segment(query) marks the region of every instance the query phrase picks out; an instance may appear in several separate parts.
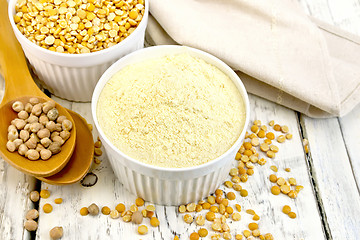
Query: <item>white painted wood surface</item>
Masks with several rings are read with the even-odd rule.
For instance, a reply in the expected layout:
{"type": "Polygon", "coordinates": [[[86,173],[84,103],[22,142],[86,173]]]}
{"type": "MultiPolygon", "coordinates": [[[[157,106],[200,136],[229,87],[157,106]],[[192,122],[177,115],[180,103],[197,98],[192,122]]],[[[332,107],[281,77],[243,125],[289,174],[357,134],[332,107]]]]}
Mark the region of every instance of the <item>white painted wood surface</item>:
{"type": "MultiPolygon", "coordinates": [[[[257,97],[251,96],[252,120],[259,119],[267,123],[271,118],[282,124],[287,124],[294,135],[294,140],[279,144],[280,150],[275,160],[270,160],[265,166],[256,166],[254,175],[242,186],[249,191],[249,197],[243,198],[237,194],[237,202],[243,207],[242,220],[231,225],[232,234],[242,232],[251,220],[244,210],[250,208],[255,210],[260,216],[259,226],[262,233],[271,232],[278,239],[359,239],[360,224],[360,198],[359,194],[360,172],[360,123],[360,106],[343,118],[324,119],[320,120],[312,119],[302,116],[302,128],[310,143],[310,153],[306,158],[301,143],[302,135],[297,113],[257,97]],[[268,167],[275,164],[279,169],[278,176],[288,177],[293,176],[304,188],[297,199],[293,200],[282,195],[275,196],[270,193],[270,183],[267,176],[273,172],[268,167]],[[281,212],[281,207],[286,204],[290,205],[297,214],[297,219],[291,219],[281,212]],[[284,171],[285,166],[292,169],[290,173],[284,171]]],[[[149,226],[149,235],[141,236],[136,233],[136,225],[129,223],[125,223],[120,219],[115,220],[101,214],[96,217],[80,216],[79,211],[81,207],[96,203],[101,207],[106,205],[112,209],[121,201],[128,207],[133,204],[136,197],[127,192],[114,176],[105,155],[100,158],[103,162],[92,171],[99,177],[96,186],[85,188],[78,183],[70,186],[52,186],[38,181],[17,171],[0,159],[0,239],[49,239],[49,230],[55,226],[64,226],[64,239],[172,239],[175,233],[183,239],[188,239],[189,234],[197,228],[194,222],[190,226],[182,220],[183,214],[178,213],[175,207],[157,206],[156,213],[161,223],[158,228],[150,228],[148,218],[144,223],[149,226]],[[39,228],[34,237],[22,229],[26,211],[35,206],[28,200],[28,192],[40,186],[51,190],[51,198],[40,200],[39,209],[46,203],[51,203],[54,209],[52,213],[46,214],[40,209],[39,228]],[[62,204],[56,205],[53,200],[59,197],[65,199],[62,204]]],[[[360,0],[299,0],[307,13],[326,22],[336,25],[355,34],[360,35],[360,0]]],[[[63,105],[79,113],[92,123],[89,104],[73,103],[55,98],[63,105]]],[[[3,93],[3,81],[0,80],[0,99],[3,93]]],[[[97,137],[96,129],[92,134],[97,137]]],[[[210,228],[209,222],[206,227],[210,228]]]]}
{"type": "MultiPolygon", "coordinates": [[[[287,124],[294,135],[293,140],[279,145],[280,150],[275,160],[270,160],[265,166],[257,166],[254,174],[246,183],[241,185],[248,190],[249,194],[248,198],[243,198],[237,193],[237,200],[232,202],[232,206],[236,203],[240,204],[243,209],[254,209],[261,218],[259,222],[260,230],[265,233],[270,232],[278,239],[325,239],[321,226],[321,220],[317,208],[317,204],[312,191],[311,183],[307,168],[298,127],[297,116],[293,111],[251,95],[252,119],[261,119],[266,124],[272,119],[282,124],[287,124]],[[276,165],[279,169],[278,176],[289,177],[295,177],[298,183],[306,187],[295,201],[284,195],[275,196],[270,193],[270,188],[273,184],[269,183],[268,176],[273,172],[269,169],[269,165],[276,165]],[[293,220],[281,212],[282,206],[286,204],[292,206],[298,217],[293,220]],[[289,173],[284,171],[284,167],[289,167],[293,170],[289,173]]],[[[72,239],[111,239],[115,238],[128,239],[140,237],[136,232],[136,225],[124,222],[120,219],[114,220],[108,216],[100,215],[96,217],[82,217],[79,213],[80,208],[89,205],[94,202],[100,206],[108,206],[112,209],[121,201],[128,207],[135,202],[136,196],[131,195],[118,181],[114,175],[105,156],[103,156],[101,165],[93,171],[99,179],[96,185],[87,189],[78,184],[70,186],[53,186],[43,183],[41,188],[48,188],[53,195],[48,199],[41,199],[40,208],[46,203],[51,203],[54,207],[54,211],[48,215],[40,211],[39,229],[37,233],[38,239],[44,239],[52,227],[59,225],[63,226],[65,231],[64,235],[72,239]],[[64,203],[60,205],[53,204],[53,200],[58,197],[64,198],[64,203]],[[86,231],[77,231],[80,229],[86,229],[86,231]]],[[[140,238],[145,239],[172,239],[175,233],[183,239],[187,239],[192,232],[199,229],[195,223],[188,225],[182,220],[183,214],[177,214],[177,207],[170,207],[156,206],[156,212],[161,224],[159,228],[149,227],[149,234],[140,238]]],[[[242,212],[242,221],[231,224],[232,233],[243,232],[251,221],[250,215],[242,212]]],[[[89,104],[72,103],[72,109],[83,115],[87,120],[92,121],[90,114],[90,108],[89,104]]],[[[206,210],[198,214],[205,215],[206,210]]],[[[149,220],[145,219],[145,223],[149,224],[149,220]]],[[[93,135],[96,137],[96,130],[93,135]]],[[[238,161],[234,160],[234,165],[238,161]]]]}

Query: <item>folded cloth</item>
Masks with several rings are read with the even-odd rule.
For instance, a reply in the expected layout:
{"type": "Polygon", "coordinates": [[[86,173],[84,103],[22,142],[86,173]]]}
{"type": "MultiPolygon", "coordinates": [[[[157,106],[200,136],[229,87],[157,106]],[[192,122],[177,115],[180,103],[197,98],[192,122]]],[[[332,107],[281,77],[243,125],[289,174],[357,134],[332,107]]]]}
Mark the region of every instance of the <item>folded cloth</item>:
{"type": "Polygon", "coordinates": [[[343,116],[356,106],[360,101],[360,38],[346,33],[331,26],[308,17],[297,2],[290,0],[274,0],[262,1],[230,0],[226,1],[206,0],[174,0],[170,1],[150,0],[150,15],[146,36],[147,43],[151,45],[174,44],[180,44],[200,49],[210,53],[223,60],[237,72],[249,92],[295,110],[299,111],[311,117],[320,117],[343,116]]]}

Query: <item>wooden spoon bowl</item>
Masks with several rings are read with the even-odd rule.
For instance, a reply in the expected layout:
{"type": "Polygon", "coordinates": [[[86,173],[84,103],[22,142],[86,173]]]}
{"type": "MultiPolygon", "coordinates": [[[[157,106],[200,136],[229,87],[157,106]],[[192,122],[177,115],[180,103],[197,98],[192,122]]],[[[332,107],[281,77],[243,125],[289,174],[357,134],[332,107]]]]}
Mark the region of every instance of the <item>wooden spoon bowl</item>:
{"type": "Polygon", "coordinates": [[[94,152],[94,146],[92,134],[89,130],[86,120],[76,113],[70,110],[68,110],[72,116],[76,126],[77,126],[76,130],[77,132],[76,145],[72,156],[66,166],[58,173],[54,175],[47,177],[36,177],[40,180],[50,184],[61,185],[71,184],[76,182],[82,179],[90,169],[92,163],[94,152]]]}
{"type": "MultiPolygon", "coordinates": [[[[20,155],[16,152],[12,153],[8,151],[6,147],[7,139],[7,129],[12,119],[16,118],[16,113],[12,110],[12,105],[17,99],[25,103],[32,97],[37,97],[43,102],[50,100],[37,86],[34,82],[29,71],[23,54],[20,46],[11,28],[8,16],[6,0],[0,0],[0,64],[2,73],[5,80],[5,91],[3,99],[0,105],[0,154],[5,161],[19,170],[32,175],[40,177],[44,177],[56,174],[66,165],[70,158],[75,147],[76,135],[76,126],[73,124],[70,138],[62,145],[61,152],[52,156],[49,160],[45,161],[40,160],[32,161],[20,155]]],[[[71,115],[60,105],[56,103],[56,107],[60,115],[66,116],[70,121],[74,122],[71,115]]]]}

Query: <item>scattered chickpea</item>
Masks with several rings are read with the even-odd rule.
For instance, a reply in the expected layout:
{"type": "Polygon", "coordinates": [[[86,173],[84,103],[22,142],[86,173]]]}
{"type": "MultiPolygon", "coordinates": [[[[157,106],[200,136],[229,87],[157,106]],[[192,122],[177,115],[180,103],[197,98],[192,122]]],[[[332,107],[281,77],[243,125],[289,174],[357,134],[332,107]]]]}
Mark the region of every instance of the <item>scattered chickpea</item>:
{"type": "Polygon", "coordinates": [[[34,209],[32,209],[28,211],[26,215],[26,219],[29,220],[33,220],[37,218],[38,218],[39,214],[38,210],[34,209]]]}
{"type": "Polygon", "coordinates": [[[140,225],[138,228],[138,232],[140,235],[144,235],[147,234],[148,230],[147,226],[143,225],[140,225]]]}
{"type": "Polygon", "coordinates": [[[49,213],[52,212],[53,208],[51,204],[47,203],[43,205],[43,210],[45,213],[49,213]]]}
{"type": "Polygon", "coordinates": [[[24,224],[24,228],[28,231],[36,231],[38,226],[37,222],[31,219],[30,220],[26,220],[24,224]]]}
{"type": "Polygon", "coordinates": [[[90,215],[95,216],[99,214],[99,207],[94,203],[93,203],[88,207],[88,211],[90,215]]]}
{"type": "MultiPolygon", "coordinates": [[[[141,224],[143,220],[143,216],[141,212],[140,211],[136,211],[132,214],[131,219],[131,221],[136,224],[141,224]]],[[[150,222],[151,224],[151,221],[150,222]]]]}
{"type": "Polygon", "coordinates": [[[50,234],[50,238],[54,240],[56,240],[62,238],[63,234],[63,228],[61,227],[55,227],[51,229],[49,233],[50,234]]]}
{"type": "Polygon", "coordinates": [[[40,195],[38,191],[31,191],[29,197],[32,202],[36,202],[39,201],[40,195]]]}

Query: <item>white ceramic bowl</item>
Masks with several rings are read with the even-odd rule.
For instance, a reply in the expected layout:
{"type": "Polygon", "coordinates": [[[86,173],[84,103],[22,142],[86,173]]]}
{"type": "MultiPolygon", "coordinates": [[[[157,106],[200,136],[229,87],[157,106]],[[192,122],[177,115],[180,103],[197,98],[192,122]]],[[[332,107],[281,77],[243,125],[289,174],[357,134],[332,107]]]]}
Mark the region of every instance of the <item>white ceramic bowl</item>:
{"type": "Polygon", "coordinates": [[[8,13],[13,30],[17,39],[21,45],[24,52],[31,65],[41,81],[42,85],[55,95],[65,99],[84,102],[90,101],[94,89],[97,82],[106,69],[112,65],[116,61],[127,54],[144,47],[144,37],[148,19],[149,4],[148,0],[145,0],[145,10],[143,18],[138,26],[132,34],[116,45],[98,52],[82,54],[71,54],[59,53],[44,49],[27,39],[18,29],[14,21],[15,7],[17,0],[10,0],[9,3],[8,13]]]}
{"type": "Polygon", "coordinates": [[[248,95],[243,84],[239,78],[230,67],[217,58],[209,54],[199,50],[187,47],[179,46],[155,46],[136,51],[122,58],[112,65],[102,76],[96,85],[92,99],[92,115],[102,141],[111,164],[116,175],[119,179],[130,192],[148,201],[159,204],[170,205],[177,205],[191,202],[195,202],[207,196],[215,190],[225,179],[228,175],[236,154],[241,145],[244,138],[250,115],[248,95]],[[192,56],[200,58],[217,67],[230,77],[238,89],[244,101],[246,112],[246,118],[244,126],[240,136],[232,147],[225,153],[216,159],[204,164],[198,166],[185,168],[167,168],[159,167],[143,163],[132,158],[126,155],[113,145],[105,135],[99,124],[97,117],[97,104],[99,96],[103,88],[111,77],[121,69],[128,65],[146,60],[173,54],[186,53],[192,56]]]}

